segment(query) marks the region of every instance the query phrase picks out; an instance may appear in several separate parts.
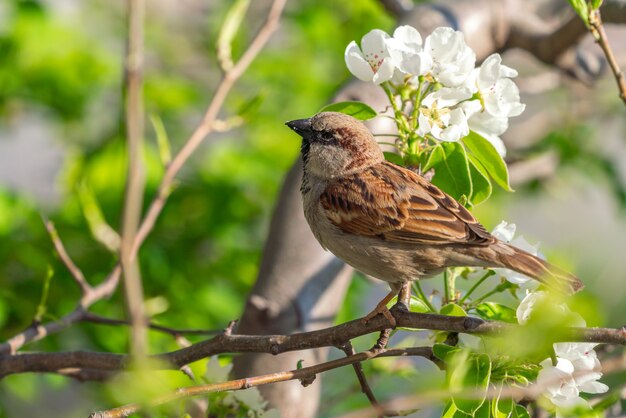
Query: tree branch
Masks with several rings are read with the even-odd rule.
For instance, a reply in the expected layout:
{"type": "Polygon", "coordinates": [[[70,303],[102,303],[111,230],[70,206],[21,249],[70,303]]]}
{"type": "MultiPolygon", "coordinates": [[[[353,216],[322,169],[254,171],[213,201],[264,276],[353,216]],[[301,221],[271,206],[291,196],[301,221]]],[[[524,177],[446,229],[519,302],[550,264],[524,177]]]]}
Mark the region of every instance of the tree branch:
{"type": "Polygon", "coordinates": [[[81,290],[81,293],[84,295],[92,290],[92,288],[86,280],[84,275],[80,268],[75,264],[67,252],[52,221],[44,219],[44,223],[59,257],[70,273],[74,280],[81,290]]]}
{"type": "Polygon", "coordinates": [[[121,273],[121,267],[117,265],[102,283],[92,288],[82,296],[76,308],[71,312],[58,320],[43,324],[33,324],[25,330],[11,338],[4,343],[0,344],[0,355],[14,354],[23,346],[31,342],[39,340],[47,336],[58,332],[80,321],[84,318],[86,311],[91,305],[100,300],[111,296],[117,287],[121,273]]]}
{"type": "MultiPolygon", "coordinates": [[[[322,347],[333,347],[342,346],[354,338],[382,330],[388,327],[388,321],[383,316],[379,315],[365,324],[359,319],[325,329],[288,335],[241,335],[224,333],[215,337],[172,352],[151,356],[164,369],[178,369],[183,366],[212,355],[227,353],[267,353],[275,355],[286,352],[322,347]]],[[[29,372],[56,372],[61,369],[74,368],[84,368],[114,371],[123,369],[128,363],[128,355],[118,354],[76,351],[60,353],[29,353],[0,356],[0,378],[10,374],[29,372]]],[[[409,312],[397,309],[391,309],[398,327],[435,330],[481,335],[502,335],[519,328],[519,326],[471,317],[459,317],[409,312]]],[[[563,334],[552,338],[551,342],[591,342],[626,345],[626,329],[594,328],[568,328],[563,334]]]]}
{"type": "MultiPolygon", "coordinates": [[[[376,352],[372,351],[366,351],[357,354],[308,367],[284,372],[279,372],[229,381],[221,383],[203,385],[180,388],[174,392],[160,397],[151,402],[151,406],[155,406],[181,399],[217,392],[248,389],[248,388],[267,384],[292,380],[308,380],[320,373],[347,365],[363,362],[374,358],[402,356],[423,356],[429,358],[433,357],[432,350],[428,347],[413,347],[411,348],[399,348],[376,352]]],[[[90,418],[112,418],[125,417],[140,410],[142,406],[138,404],[131,404],[105,411],[91,413],[90,418]]]]}
{"type": "Polygon", "coordinates": [[[603,24],[600,12],[600,10],[592,10],[589,14],[589,20],[590,30],[595,40],[599,45],[604,53],[618,85],[619,95],[626,106],[626,79],[623,72],[620,67],[610,46],[603,24]]]}
{"type": "MultiPolygon", "coordinates": [[[[172,328],[150,322],[146,324],[148,328],[153,330],[163,332],[172,336],[173,337],[177,337],[183,335],[214,335],[225,331],[220,329],[207,330],[201,329],[184,329],[172,328]]],[[[116,326],[121,325],[125,326],[131,323],[127,320],[109,318],[94,314],[90,312],[86,312],[82,318],[82,322],[87,322],[99,324],[116,326]]]]}
{"type": "Polygon", "coordinates": [[[284,8],[286,0],[274,0],[272,4],[266,20],[242,56],[232,68],[224,73],[211,102],[201,122],[167,168],[156,195],[152,201],[146,215],[143,220],[134,241],[131,253],[132,259],[136,256],[139,248],[153,228],[158,217],[169,195],[174,178],[205,137],[215,129],[214,125],[220,110],[228,94],[235,83],[241,76],[264,46],[273,32],[277,29],[280,17],[284,8]]]}
{"type": "MultiPolygon", "coordinates": [[[[214,96],[200,124],[194,131],[183,147],[168,167],[155,196],[135,236],[130,254],[130,261],[134,260],[141,245],[153,227],[169,195],[173,180],[189,157],[201,143],[205,136],[212,132],[218,113],[222,106],[229,91],[267,42],[270,36],[276,29],[285,4],[287,0],[274,0],[265,22],[241,58],[231,70],[224,75],[218,86],[214,96]]],[[[83,295],[78,305],[73,311],[56,321],[41,325],[33,325],[0,345],[0,354],[16,353],[21,347],[30,342],[40,340],[46,336],[60,331],[82,320],[88,307],[98,301],[111,295],[117,288],[121,273],[121,265],[118,263],[109,274],[103,283],[95,287],[83,295]]]]}
{"type": "Polygon", "coordinates": [[[131,325],[130,341],[132,354],[139,359],[143,357],[146,351],[147,335],[145,329],[145,313],[143,299],[143,289],[139,264],[132,255],[132,245],[136,236],[141,216],[145,183],[145,171],[143,159],[144,114],[143,103],[143,48],[145,5],[145,0],[128,0],[128,33],[125,80],[126,84],[126,120],[128,163],[125,197],[122,219],[123,223],[120,250],[120,257],[124,278],[124,291],[127,313],[130,319],[131,325]]]}

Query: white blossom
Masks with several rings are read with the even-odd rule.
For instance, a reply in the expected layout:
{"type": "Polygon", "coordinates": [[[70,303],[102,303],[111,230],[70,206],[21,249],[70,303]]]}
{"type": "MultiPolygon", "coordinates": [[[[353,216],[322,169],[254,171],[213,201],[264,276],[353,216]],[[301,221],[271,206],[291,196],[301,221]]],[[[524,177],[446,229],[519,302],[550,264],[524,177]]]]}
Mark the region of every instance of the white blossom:
{"type": "MultiPolygon", "coordinates": [[[[498,225],[496,226],[492,232],[493,235],[500,240],[525,251],[535,256],[539,256],[538,249],[538,245],[533,246],[526,241],[522,236],[514,237],[516,229],[516,225],[503,221],[498,225]]],[[[539,285],[538,282],[532,280],[527,276],[512,270],[503,268],[495,268],[494,271],[511,283],[520,285],[524,285],[525,288],[535,288],[539,285]]]]}
{"type": "Polygon", "coordinates": [[[546,296],[546,293],[542,291],[528,293],[526,297],[522,301],[516,311],[516,316],[519,324],[523,325],[527,323],[536,304],[546,296]]]}
{"type": "Polygon", "coordinates": [[[569,360],[572,364],[575,371],[574,378],[578,387],[581,392],[592,393],[604,393],[608,390],[608,386],[602,383],[597,381],[602,375],[601,368],[601,364],[594,349],[597,343],[555,343],[554,347],[557,357],[569,360]]]}
{"type": "MultiPolygon", "coordinates": [[[[601,365],[594,350],[596,343],[555,343],[553,346],[556,357],[556,365],[552,364],[552,359],[548,358],[541,362],[542,369],[538,374],[537,382],[544,390],[544,396],[560,409],[567,409],[579,405],[587,405],[586,401],[579,396],[580,392],[593,393],[605,393],[609,387],[597,380],[602,377],[601,365]]],[[[537,303],[549,296],[546,292],[531,292],[526,296],[517,309],[517,316],[519,324],[525,324],[530,317],[537,303]]],[[[575,326],[586,326],[584,319],[579,315],[573,312],[564,304],[556,304],[557,310],[562,312],[564,316],[573,317],[575,326]]],[[[511,234],[510,228],[503,233],[511,234]]]]}
{"type": "Polygon", "coordinates": [[[393,37],[385,40],[390,55],[396,64],[398,69],[404,73],[416,76],[425,74],[431,70],[433,62],[431,55],[424,51],[421,35],[414,27],[407,25],[397,27],[393,34],[393,37]]]}
{"type": "Polygon", "coordinates": [[[424,51],[432,57],[433,65],[431,73],[435,80],[447,87],[451,87],[458,86],[464,83],[474,68],[476,58],[474,52],[465,42],[463,34],[448,27],[438,27],[425,39],[424,46],[424,51]]]}
{"type": "Polygon", "coordinates": [[[361,44],[361,49],[354,40],[348,45],[345,51],[345,62],[350,72],[362,81],[372,82],[378,85],[389,80],[393,77],[396,67],[394,62],[388,51],[385,41],[389,39],[389,35],[383,31],[378,29],[374,29],[362,37],[361,44]]]}
{"type": "Polygon", "coordinates": [[[486,112],[490,115],[500,118],[506,118],[520,115],[526,107],[520,101],[519,90],[517,86],[510,78],[517,76],[517,71],[511,68],[501,64],[501,56],[496,53],[486,58],[479,68],[474,69],[467,80],[467,84],[473,93],[478,93],[486,112]]]}
{"type": "Polygon", "coordinates": [[[417,132],[418,135],[423,136],[430,133],[436,140],[451,142],[457,141],[469,133],[469,128],[467,122],[467,118],[464,111],[461,107],[454,107],[461,102],[472,96],[468,89],[461,89],[443,88],[430,94],[423,99],[419,111],[418,121],[419,125],[417,132]]]}
{"type": "Polygon", "coordinates": [[[503,142],[499,136],[508,129],[508,118],[502,118],[493,116],[484,110],[480,100],[468,100],[460,105],[464,110],[468,119],[468,125],[471,130],[479,134],[492,144],[496,150],[502,157],[506,157],[506,148],[503,142]]]}
{"type": "Polygon", "coordinates": [[[575,370],[573,364],[567,359],[558,358],[556,366],[552,365],[552,359],[545,359],[541,364],[542,368],[539,373],[537,378],[537,382],[544,390],[544,396],[550,400],[556,406],[562,408],[570,408],[574,406],[585,402],[579,395],[579,390],[573,375],[575,370]]]}

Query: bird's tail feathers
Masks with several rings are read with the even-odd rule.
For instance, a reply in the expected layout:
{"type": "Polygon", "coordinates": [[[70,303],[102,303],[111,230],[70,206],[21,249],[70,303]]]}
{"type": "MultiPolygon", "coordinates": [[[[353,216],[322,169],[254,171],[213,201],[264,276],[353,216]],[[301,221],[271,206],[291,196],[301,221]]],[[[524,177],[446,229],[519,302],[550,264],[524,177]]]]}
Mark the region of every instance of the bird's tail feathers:
{"type": "Polygon", "coordinates": [[[500,242],[502,250],[498,252],[498,259],[502,262],[502,267],[511,269],[537,280],[552,289],[562,293],[573,294],[585,287],[579,278],[525,251],[507,244],[500,242]]]}

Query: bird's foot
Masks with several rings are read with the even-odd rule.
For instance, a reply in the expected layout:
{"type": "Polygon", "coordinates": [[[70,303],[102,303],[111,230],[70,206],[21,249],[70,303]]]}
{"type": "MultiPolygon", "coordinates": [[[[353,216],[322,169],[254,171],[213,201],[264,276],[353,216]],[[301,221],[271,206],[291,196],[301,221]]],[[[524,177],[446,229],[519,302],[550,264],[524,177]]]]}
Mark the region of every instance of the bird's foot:
{"type": "Polygon", "coordinates": [[[385,302],[385,304],[380,304],[372,311],[363,318],[363,323],[366,324],[372,319],[379,314],[381,314],[388,320],[390,324],[390,328],[396,328],[396,321],[394,317],[390,311],[387,307],[385,302]]]}

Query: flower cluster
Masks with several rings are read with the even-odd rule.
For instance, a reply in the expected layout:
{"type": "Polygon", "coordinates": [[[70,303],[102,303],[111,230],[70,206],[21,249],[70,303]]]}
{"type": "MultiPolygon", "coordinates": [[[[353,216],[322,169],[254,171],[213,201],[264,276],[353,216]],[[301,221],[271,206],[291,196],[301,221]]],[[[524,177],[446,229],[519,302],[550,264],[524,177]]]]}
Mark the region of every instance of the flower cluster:
{"type": "MultiPolygon", "coordinates": [[[[538,374],[537,382],[540,386],[545,388],[544,396],[549,400],[559,409],[570,409],[575,407],[588,405],[586,401],[579,396],[581,392],[593,394],[607,392],[609,387],[597,380],[602,376],[601,365],[593,348],[598,344],[590,343],[554,343],[555,360],[548,358],[541,362],[542,369],[538,374]]],[[[525,324],[529,319],[538,303],[544,302],[549,295],[545,292],[530,292],[520,304],[517,310],[517,317],[520,324],[525,324]]],[[[570,311],[566,304],[558,304],[556,308],[571,317],[575,317],[575,326],[586,326],[584,319],[577,314],[570,311]]]]}
{"type": "Polygon", "coordinates": [[[381,85],[388,92],[398,118],[407,97],[412,98],[413,109],[408,118],[398,125],[401,130],[407,128],[421,138],[452,142],[467,136],[471,129],[488,139],[503,156],[506,150],[499,137],[508,127],[508,118],[519,115],[525,107],[520,101],[518,88],[511,79],[517,75],[516,71],[502,64],[499,54],[490,55],[479,67],[475,68],[476,56],[473,50],[466,44],[462,33],[447,27],[439,27],[423,40],[419,32],[411,26],[399,26],[391,36],[376,28],[362,37],[360,48],[354,40],[347,47],[345,53],[346,64],[351,73],[361,80],[381,85]]]}

